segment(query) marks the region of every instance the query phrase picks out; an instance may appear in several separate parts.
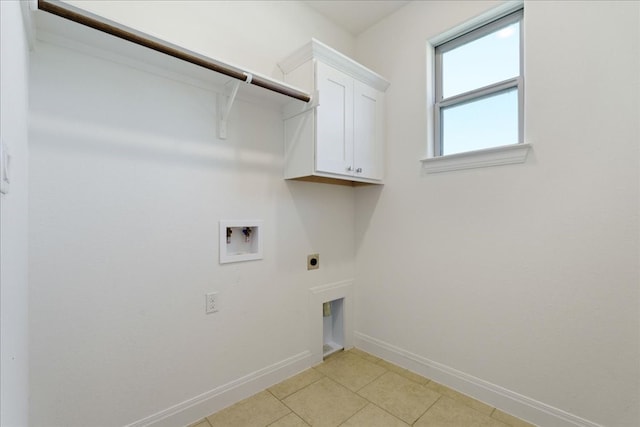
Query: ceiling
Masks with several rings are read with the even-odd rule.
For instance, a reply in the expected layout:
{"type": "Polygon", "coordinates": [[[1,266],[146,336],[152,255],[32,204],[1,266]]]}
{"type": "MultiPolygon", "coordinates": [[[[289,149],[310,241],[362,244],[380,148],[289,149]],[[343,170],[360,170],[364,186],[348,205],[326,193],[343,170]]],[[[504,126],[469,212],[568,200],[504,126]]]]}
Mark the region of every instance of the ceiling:
{"type": "Polygon", "coordinates": [[[410,1],[396,0],[306,0],[305,3],[332,21],[352,34],[357,35],[408,3],[410,1]]]}

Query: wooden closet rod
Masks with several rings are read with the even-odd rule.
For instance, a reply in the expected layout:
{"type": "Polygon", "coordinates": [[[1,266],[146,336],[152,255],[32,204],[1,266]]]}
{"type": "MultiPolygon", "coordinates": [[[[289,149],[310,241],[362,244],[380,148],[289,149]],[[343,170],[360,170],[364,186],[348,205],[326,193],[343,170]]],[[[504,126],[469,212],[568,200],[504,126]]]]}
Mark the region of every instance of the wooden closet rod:
{"type": "Polygon", "coordinates": [[[306,102],[310,101],[310,95],[262,77],[245,72],[227,65],[211,61],[167,44],[107,23],[81,13],[77,12],[48,0],[38,0],[38,9],[44,11],[128,41],[187,62],[242,81],[306,102]]]}

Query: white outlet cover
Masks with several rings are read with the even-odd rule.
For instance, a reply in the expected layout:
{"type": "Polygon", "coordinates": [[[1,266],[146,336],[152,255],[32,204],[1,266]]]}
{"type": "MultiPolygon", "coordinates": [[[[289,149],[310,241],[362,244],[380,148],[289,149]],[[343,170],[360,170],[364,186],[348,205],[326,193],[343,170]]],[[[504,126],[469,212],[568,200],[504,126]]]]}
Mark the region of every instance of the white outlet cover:
{"type": "Polygon", "coordinates": [[[214,313],[219,311],[219,307],[218,306],[219,302],[218,297],[218,293],[216,292],[210,292],[212,293],[207,293],[205,296],[205,310],[206,314],[209,314],[214,313]]]}

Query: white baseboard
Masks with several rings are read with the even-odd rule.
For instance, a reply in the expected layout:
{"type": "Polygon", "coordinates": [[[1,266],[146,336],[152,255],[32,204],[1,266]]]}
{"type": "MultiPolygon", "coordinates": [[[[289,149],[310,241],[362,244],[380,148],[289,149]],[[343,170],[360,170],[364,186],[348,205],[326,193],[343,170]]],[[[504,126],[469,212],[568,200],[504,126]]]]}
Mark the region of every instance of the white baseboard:
{"type": "Polygon", "coordinates": [[[310,351],[305,351],[228,383],[154,414],[129,424],[125,427],[141,427],[145,426],[166,427],[185,426],[257,393],[294,375],[312,366],[312,355],[310,351]]]}
{"type": "Polygon", "coordinates": [[[440,363],[433,361],[367,335],[356,331],[354,335],[354,345],[363,350],[456,390],[533,424],[543,427],[551,426],[556,427],[603,427],[603,426],[509,390],[502,387],[472,376],[440,363]]]}

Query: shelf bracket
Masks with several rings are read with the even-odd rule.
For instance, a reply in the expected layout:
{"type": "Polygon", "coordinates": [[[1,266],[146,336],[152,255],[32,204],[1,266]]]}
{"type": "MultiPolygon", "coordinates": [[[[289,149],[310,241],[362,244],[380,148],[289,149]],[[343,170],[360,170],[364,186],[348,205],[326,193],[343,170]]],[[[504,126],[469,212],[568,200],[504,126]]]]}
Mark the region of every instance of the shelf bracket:
{"type": "MultiPolygon", "coordinates": [[[[218,94],[218,137],[221,139],[227,139],[227,123],[229,115],[237,94],[240,85],[242,81],[238,80],[233,82],[228,93],[229,94],[218,94]]],[[[250,84],[253,78],[251,73],[244,72],[245,78],[244,83],[250,84]]]]}
{"type": "Polygon", "coordinates": [[[319,98],[319,91],[315,90],[311,97],[311,100],[303,105],[301,110],[295,111],[289,111],[283,115],[283,121],[297,116],[303,114],[316,108],[320,105],[319,98]]]}

